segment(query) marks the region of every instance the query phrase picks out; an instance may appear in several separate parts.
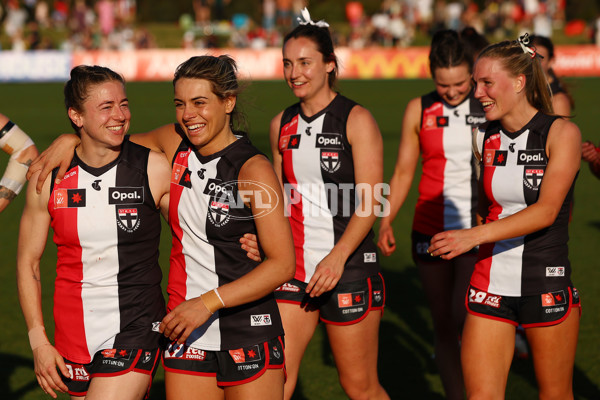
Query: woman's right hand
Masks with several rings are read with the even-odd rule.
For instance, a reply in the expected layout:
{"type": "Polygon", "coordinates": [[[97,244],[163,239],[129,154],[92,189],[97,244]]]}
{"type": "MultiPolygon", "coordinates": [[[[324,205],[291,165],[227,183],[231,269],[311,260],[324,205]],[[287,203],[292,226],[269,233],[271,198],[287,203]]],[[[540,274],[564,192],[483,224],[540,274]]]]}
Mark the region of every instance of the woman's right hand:
{"type": "Polygon", "coordinates": [[[241,248],[247,252],[247,257],[254,261],[261,262],[262,260],[259,251],[257,237],[253,234],[247,233],[240,238],[241,248]]]}
{"type": "Polygon", "coordinates": [[[395,239],[392,226],[389,224],[382,222],[379,229],[378,240],[377,244],[381,251],[384,256],[389,256],[395,251],[396,247],[395,239]]]}
{"type": "Polygon", "coordinates": [[[70,164],[73,157],[74,149],[79,145],[80,141],[79,137],[74,134],[63,134],[53,141],[50,146],[35,159],[30,166],[26,176],[28,180],[38,171],[41,171],[36,184],[36,190],[38,194],[41,193],[43,185],[48,175],[57,167],[59,167],[56,177],[56,184],[60,183],[70,164]]]}
{"type": "Polygon", "coordinates": [[[58,352],[55,347],[50,344],[46,344],[38,347],[33,350],[34,364],[34,370],[40,387],[48,394],[54,398],[57,398],[56,391],[67,393],[67,387],[59,375],[59,370],[65,377],[70,378],[70,372],[65,363],[63,358],[58,352]]]}

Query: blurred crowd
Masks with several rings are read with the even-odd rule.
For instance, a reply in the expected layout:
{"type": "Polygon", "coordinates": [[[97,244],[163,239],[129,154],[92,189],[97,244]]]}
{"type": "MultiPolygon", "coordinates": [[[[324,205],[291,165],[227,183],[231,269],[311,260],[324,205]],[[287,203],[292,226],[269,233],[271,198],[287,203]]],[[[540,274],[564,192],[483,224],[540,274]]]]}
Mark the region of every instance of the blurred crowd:
{"type": "Polygon", "coordinates": [[[72,50],[113,49],[124,50],[154,47],[153,37],[144,28],[134,28],[136,12],[136,0],[98,0],[94,1],[78,0],[0,0],[0,19],[4,32],[10,39],[10,50],[33,50],[56,49],[72,50]],[[64,33],[59,42],[54,42],[50,36],[41,33],[51,30],[64,33]]]}
{"type": "MultiPolygon", "coordinates": [[[[399,47],[413,45],[416,37],[428,36],[440,28],[460,29],[469,25],[492,39],[501,39],[525,31],[552,38],[554,31],[562,29],[568,35],[580,35],[588,33],[590,41],[596,41],[593,32],[599,30],[583,21],[565,21],[566,0],[487,0],[481,3],[470,0],[382,0],[376,12],[367,13],[362,1],[346,1],[344,24],[334,24],[333,34],[337,45],[361,48],[372,46],[399,47]]],[[[10,43],[7,48],[18,50],[59,48],[68,50],[97,49],[130,50],[156,47],[151,33],[136,23],[136,0],[0,0],[0,23],[10,43]],[[50,28],[64,32],[58,44],[40,33],[50,28]]],[[[263,0],[259,19],[242,13],[227,16],[226,7],[234,0],[191,0],[194,12],[180,16],[179,24],[183,31],[181,48],[209,48],[213,47],[260,48],[281,46],[283,34],[295,27],[302,8],[310,4],[305,0],[263,0]]]]}

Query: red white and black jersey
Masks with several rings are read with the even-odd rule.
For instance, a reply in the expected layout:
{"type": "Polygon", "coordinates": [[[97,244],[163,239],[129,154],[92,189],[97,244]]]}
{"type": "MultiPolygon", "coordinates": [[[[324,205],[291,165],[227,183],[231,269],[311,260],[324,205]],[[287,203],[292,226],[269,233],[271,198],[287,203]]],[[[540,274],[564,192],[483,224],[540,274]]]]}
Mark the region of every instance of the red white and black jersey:
{"type": "MultiPolygon", "coordinates": [[[[209,156],[201,156],[185,138],[181,143],[174,157],[171,185],[169,219],[173,235],[168,291],[169,296],[168,307],[169,312],[183,301],[197,297],[206,292],[240,278],[255,268],[259,263],[248,258],[245,251],[240,247],[239,238],[246,233],[257,233],[251,208],[245,205],[239,195],[239,186],[243,188],[243,182],[238,181],[239,171],[248,159],[260,153],[246,138],[242,137],[224,149],[209,156]]],[[[281,319],[272,293],[262,299],[236,307],[222,309],[214,313],[208,321],[193,332],[185,343],[191,347],[213,351],[231,350],[265,341],[283,334],[281,319]]]]}
{"type": "MultiPolygon", "coordinates": [[[[348,115],[356,103],[338,94],[330,104],[318,113],[310,117],[303,115],[299,102],[283,111],[280,127],[278,147],[282,157],[283,180],[287,199],[287,211],[292,228],[295,247],[296,263],[295,279],[305,282],[309,282],[318,264],[332,249],[344,232],[356,208],[355,191],[354,167],[351,148],[346,133],[348,115]]],[[[359,280],[376,274],[379,270],[374,241],[374,235],[371,230],[356,250],[348,259],[340,282],[359,280]]]]}
{"type": "Polygon", "coordinates": [[[477,180],[475,169],[476,162],[472,149],[472,130],[486,121],[480,102],[475,99],[472,92],[462,103],[456,106],[449,106],[435,91],[421,97],[421,127],[419,133],[419,138],[422,160],[422,174],[419,186],[419,194],[413,222],[413,230],[423,234],[432,236],[442,231],[456,229],[470,228],[476,224],[477,180]]]}
{"type": "Polygon", "coordinates": [[[61,355],[71,361],[84,364],[91,362],[93,355],[102,349],[117,349],[154,348],[158,346],[159,333],[152,331],[152,323],[161,321],[165,314],[165,305],[160,285],[162,274],[158,262],[158,251],[161,228],[160,216],[148,184],[147,168],[149,149],[130,142],[127,136],[118,158],[104,167],[94,168],[83,163],[76,154],[67,173],[60,184],[52,186],[48,205],[58,256],[54,301],[55,345],[61,355]]]}
{"type": "MultiPolygon", "coordinates": [[[[479,258],[470,283],[479,289],[504,296],[529,296],[560,289],[570,284],[571,269],[568,257],[568,220],[574,185],[574,181],[556,219],[552,225],[534,233],[479,246],[479,258]]],[[[482,151],[482,176],[485,194],[491,204],[488,211],[487,222],[495,221],[514,214],[535,203],[539,196],[539,189],[542,182],[548,161],[548,155],[545,150],[549,129],[557,117],[538,112],[521,130],[514,132],[505,131],[498,121],[491,122],[484,135],[482,151]]]]}

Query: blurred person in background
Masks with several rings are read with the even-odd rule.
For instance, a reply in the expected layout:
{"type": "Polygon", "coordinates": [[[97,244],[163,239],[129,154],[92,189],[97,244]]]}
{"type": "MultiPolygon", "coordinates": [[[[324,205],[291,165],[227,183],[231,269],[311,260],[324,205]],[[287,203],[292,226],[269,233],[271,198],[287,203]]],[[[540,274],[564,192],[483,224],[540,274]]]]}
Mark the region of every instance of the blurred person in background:
{"type": "Polygon", "coordinates": [[[476,248],[453,260],[444,260],[432,257],[426,251],[433,235],[448,229],[471,228],[479,222],[476,208],[477,198],[477,178],[472,146],[472,129],[485,122],[482,106],[473,96],[472,78],[473,56],[467,49],[479,47],[471,35],[466,45],[455,30],[442,30],[434,34],[429,55],[431,75],[436,89],[432,92],[411,100],[405,109],[398,155],[390,185],[389,197],[390,213],[381,219],[378,238],[378,245],[384,255],[389,256],[397,249],[392,226],[393,221],[408,195],[420,155],[422,159],[422,173],[412,229],[412,253],[430,309],[434,328],[434,343],[435,361],[439,371],[447,399],[463,399],[464,391],[460,360],[460,337],[466,313],[464,301],[469,281],[477,256],[476,248]]]}

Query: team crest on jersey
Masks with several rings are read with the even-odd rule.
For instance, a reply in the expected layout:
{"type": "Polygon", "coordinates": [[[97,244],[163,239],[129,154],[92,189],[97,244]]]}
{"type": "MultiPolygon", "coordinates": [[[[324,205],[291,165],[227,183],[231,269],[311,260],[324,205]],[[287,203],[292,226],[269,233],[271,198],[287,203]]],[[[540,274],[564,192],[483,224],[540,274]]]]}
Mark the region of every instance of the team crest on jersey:
{"type": "Polygon", "coordinates": [[[542,180],[544,173],[544,169],[534,169],[526,168],[524,174],[524,183],[527,188],[531,190],[538,190],[542,180]]]}
{"type": "Polygon", "coordinates": [[[140,220],[138,216],[138,209],[135,207],[129,207],[125,208],[117,208],[117,223],[118,227],[128,233],[132,233],[138,229],[140,225],[140,220]]]}
{"type": "Polygon", "coordinates": [[[335,151],[321,150],[321,168],[329,173],[333,173],[337,171],[340,167],[339,152],[335,151]]]}
{"type": "Polygon", "coordinates": [[[208,215],[209,219],[214,226],[219,227],[223,226],[229,221],[230,217],[229,211],[230,209],[230,205],[226,203],[215,200],[211,200],[209,206],[209,210],[208,215]]]}
{"type": "Polygon", "coordinates": [[[484,150],[484,154],[483,161],[484,166],[505,166],[506,164],[508,151],[504,150],[496,150],[492,149],[492,150],[486,149],[488,150],[484,150]]]}
{"type": "Polygon", "coordinates": [[[86,189],[56,189],[54,192],[54,209],[65,208],[75,208],[86,207],[86,189]]]}

